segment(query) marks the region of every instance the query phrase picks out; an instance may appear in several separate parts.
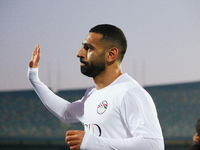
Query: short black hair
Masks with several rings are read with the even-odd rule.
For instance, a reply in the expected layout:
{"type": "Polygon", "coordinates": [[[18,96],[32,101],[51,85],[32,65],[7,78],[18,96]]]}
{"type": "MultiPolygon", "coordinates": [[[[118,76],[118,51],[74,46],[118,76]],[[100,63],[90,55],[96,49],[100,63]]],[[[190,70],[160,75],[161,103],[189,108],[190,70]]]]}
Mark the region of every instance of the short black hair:
{"type": "Polygon", "coordinates": [[[107,24],[101,24],[96,26],[92,28],[91,28],[89,32],[99,33],[103,35],[102,39],[105,40],[107,41],[105,42],[110,42],[111,44],[111,46],[118,48],[119,52],[119,60],[122,61],[127,48],[127,41],[125,36],[122,30],[119,28],[113,25],[107,24]]]}
{"type": "Polygon", "coordinates": [[[200,119],[198,119],[196,125],[196,130],[199,137],[200,135],[200,119]]]}

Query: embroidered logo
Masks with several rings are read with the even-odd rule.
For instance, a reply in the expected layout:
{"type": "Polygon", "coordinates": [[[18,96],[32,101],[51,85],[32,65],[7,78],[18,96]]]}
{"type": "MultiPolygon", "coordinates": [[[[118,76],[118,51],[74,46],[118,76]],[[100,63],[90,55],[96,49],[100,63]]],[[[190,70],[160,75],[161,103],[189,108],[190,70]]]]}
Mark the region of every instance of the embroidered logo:
{"type": "Polygon", "coordinates": [[[107,101],[103,100],[105,101],[103,101],[98,105],[97,110],[98,115],[99,114],[103,114],[107,109],[108,105],[107,101]]]}

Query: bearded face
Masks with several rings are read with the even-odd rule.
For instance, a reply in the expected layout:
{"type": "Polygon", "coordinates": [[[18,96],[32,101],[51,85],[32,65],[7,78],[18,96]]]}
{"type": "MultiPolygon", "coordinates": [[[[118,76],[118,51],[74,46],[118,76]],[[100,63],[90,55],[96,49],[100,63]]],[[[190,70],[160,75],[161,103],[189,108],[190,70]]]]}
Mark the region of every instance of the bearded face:
{"type": "Polygon", "coordinates": [[[105,71],[106,67],[106,53],[107,47],[105,47],[105,43],[102,39],[102,34],[96,33],[89,33],[86,37],[84,41],[82,43],[83,47],[78,51],[77,56],[78,57],[80,58],[81,66],[81,72],[85,75],[93,78],[105,71]]]}
{"type": "Polygon", "coordinates": [[[81,59],[80,60],[83,65],[81,65],[81,73],[89,77],[93,77],[93,78],[97,76],[104,71],[105,71],[105,58],[102,56],[92,61],[88,62],[87,62],[81,59]]]}

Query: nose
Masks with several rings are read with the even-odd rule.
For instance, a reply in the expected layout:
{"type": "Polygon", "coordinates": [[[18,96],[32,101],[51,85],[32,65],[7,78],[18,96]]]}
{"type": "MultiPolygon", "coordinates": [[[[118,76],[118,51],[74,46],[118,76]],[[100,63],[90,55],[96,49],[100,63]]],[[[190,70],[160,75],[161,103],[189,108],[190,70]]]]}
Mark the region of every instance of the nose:
{"type": "Polygon", "coordinates": [[[84,51],[82,47],[78,52],[77,55],[77,57],[82,58],[80,57],[84,57],[84,51]]]}

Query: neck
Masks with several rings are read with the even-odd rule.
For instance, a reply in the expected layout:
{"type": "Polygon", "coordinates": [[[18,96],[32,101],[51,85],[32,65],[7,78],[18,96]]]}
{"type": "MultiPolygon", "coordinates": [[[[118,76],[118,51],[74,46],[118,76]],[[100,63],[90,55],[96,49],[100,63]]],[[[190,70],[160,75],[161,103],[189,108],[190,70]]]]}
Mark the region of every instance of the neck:
{"type": "Polygon", "coordinates": [[[115,80],[121,75],[122,75],[122,71],[120,66],[119,68],[115,69],[108,68],[103,72],[99,75],[93,78],[94,81],[96,85],[97,90],[99,90],[107,86],[113,82],[115,80]]]}

